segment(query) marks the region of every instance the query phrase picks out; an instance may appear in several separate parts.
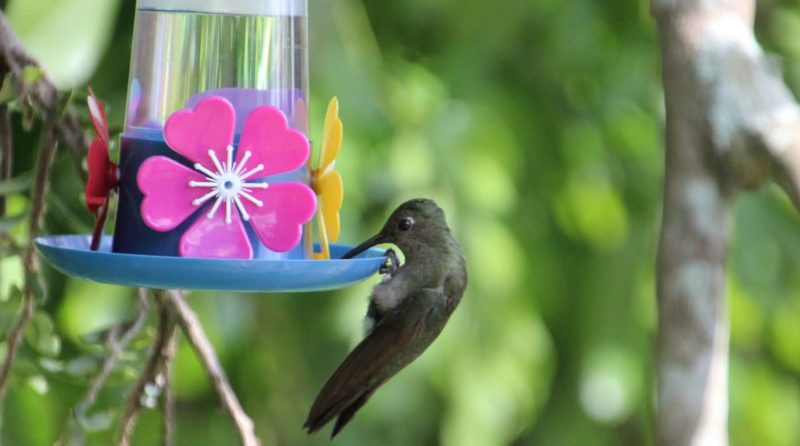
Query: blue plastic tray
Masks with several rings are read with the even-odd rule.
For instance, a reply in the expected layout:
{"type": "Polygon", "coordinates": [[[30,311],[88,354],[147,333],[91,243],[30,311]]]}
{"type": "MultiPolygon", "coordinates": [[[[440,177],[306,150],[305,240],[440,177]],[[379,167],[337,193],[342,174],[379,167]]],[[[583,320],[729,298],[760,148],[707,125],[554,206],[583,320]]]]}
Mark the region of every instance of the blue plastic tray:
{"type": "MultiPolygon", "coordinates": [[[[110,253],[111,237],[104,237],[99,251],[91,251],[89,247],[90,237],[81,235],[39,237],[34,242],[41,256],[58,270],[69,276],[105,283],[135,287],[194,290],[246,292],[301,292],[337,289],[362,281],[377,272],[385,260],[385,250],[371,248],[353,259],[343,260],[242,260],[189,258],[110,253]]],[[[345,245],[331,245],[331,257],[338,258],[353,247],[345,245]]]]}

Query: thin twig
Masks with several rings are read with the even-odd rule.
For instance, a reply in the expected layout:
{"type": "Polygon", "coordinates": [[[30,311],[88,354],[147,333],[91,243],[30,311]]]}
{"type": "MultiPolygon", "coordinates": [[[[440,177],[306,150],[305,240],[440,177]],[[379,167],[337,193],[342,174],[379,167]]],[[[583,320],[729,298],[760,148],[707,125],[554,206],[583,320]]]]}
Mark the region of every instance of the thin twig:
{"type": "MultiPolygon", "coordinates": [[[[25,66],[40,67],[34,58],[25,52],[3,13],[0,11],[0,64],[3,68],[3,79],[7,73],[20,95],[19,101],[22,106],[31,108],[41,114],[43,124],[42,145],[36,170],[34,186],[31,192],[32,204],[28,227],[28,234],[31,239],[39,234],[44,213],[46,192],[50,170],[55,156],[58,140],[64,141],[72,150],[76,167],[84,179],[85,174],[80,166],[82,158],[88,144],[78,121],[71,109],[61,110],[60,98],[57,89],[45,75],[31,86],[26,83],[24,74],[25,66]]],[[[6,395],[11,369],[21,343],[24,329],[34,312],[37,291],[39,287],[35,251],[33,244],[29,243],[23,254],[23,266],[25,273],[25,282],[22,308],[7,337],[7,352],[5,360],[0,368],[0,408],[6,395]]],[[[13,167],[10,143],[4,141],[2,175],[12,171],[13,167]]],[[[7,122],[5,112],[0,119],[0,126],[5,126],[7,122]]],[[[11,139],[10,126],[8,131],[2,133],[3,138],[11,139]]]]}
{"type": "MultiPolygon", "coordinates": [[[[162,396],[162,412],[163,416],[162,431],[162,446],[172,446],[174,442],[174,437],[176,414],[176,407],[175,396],[172,387],[172,376],[173,360],[168,360],[165,366],[162,396]]],[[[173,337],[172,341],[168,347],[171,353],[169,358],[173,358],[177,348],[177,337],[173,337]]]]}
{"type": "Polygon", "coordinates": [[[106,343],[107,356],[103,363],[101,370],[91,381],[88,390],[82,399],[73,410],[73,424],[69,422],[57,444],[59,446],[66,446],[72,444],[82,444],[86,442],[85,435],[82,429],[78,428],[96,401],[100,391],[105,385],[111,374],[118,364],[120,355],[141,332],[146,325],[149,311],[149,305],[147,297],[147,290],[139,288],[138,297],[137,313],[133,323],[117,323],[109,332],[106,343]]]}
{"type": "Polygon", "coordinates": [[[146,325],[149,308],[146,289],[139,289],[138,293],[137,314],[132,324],[120,335],[113,333],[109,336],[108,349],[107,356],[100,371],[92,380],[88,390],[84,397],[75,409],[75,413],[78,418],[83,417],[95,403],[100,390],[103,388],[111,374],[116,367],[120,356],[135,338],[139,335],[146,325]]]}
{"type": "Polygon", "coordinates": [[[143,407],[142,402],[147,386],[151,384],[158,385],[173,352],[171,347],[176,333],[175,319],[171,311],[157,293],[156,298],[159,304],[159,316],[158,327],[154,344],[147,363],[138,381],[127,400],[120,428],[118,445],[123,446],[128,446],[139,414],[143,407]]]}
{"type": "Polygon", "coordinates": [[[171,290],[166,292],[167,302],[171,305],[181,327],[188,341],[199,357],[204,368],[208,374],[221,401],[224,409],[231,418],[237,429],[243,446],[259,446],[260,442],[255,433],[253,421],[243,409],[230,384],[224,370],[221,366],[213,346],[205,333],[197,316],[185,300],[183,294],[178,291],[171,290]]]}
{"type": "MultiPolygon", "coordinates": [[[[12,177],[13,171],[13,131],[11,126],[10,113],[7,105],[0,103],[0,180],[8,180],[12,177]]],[[[6,196],[0,196],[0,218],[6,215],[6,196]]],[[[5,75],[0,70],[0,83],[5,75]]]]}
{"type": "MultiPolygon", "coordinates": [[[[23,266],[25,273],[25,281],[23,293],[23,308],[7,337],[7,356],[0,369],[0,408],[6,394],[10,371],[21,343],[24,329],[34,312],[36,300],[36,290],[39,285],[35,281],[40,280],[37,271],[36,253],[33,243],[29,243],[23,254],[23,266]]],[[[46,196],[49,175],[55,156],[57,144],[52,128],[48,127],[44,130],[42,147],[39,154],[36,171],[35,180],[31,194],[32,205],[28,225],[28,233],[31,240],[40,233],[43,218],[45,211],[46,196]]]]}

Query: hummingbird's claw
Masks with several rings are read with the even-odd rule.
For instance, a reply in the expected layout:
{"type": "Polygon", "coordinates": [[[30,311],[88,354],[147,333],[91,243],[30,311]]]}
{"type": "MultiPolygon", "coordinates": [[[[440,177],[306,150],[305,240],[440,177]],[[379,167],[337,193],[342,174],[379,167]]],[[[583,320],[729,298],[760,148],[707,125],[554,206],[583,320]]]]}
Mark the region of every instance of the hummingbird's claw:
{"type": "Polygon", "coordinates": [[[386,251],[387,260],[386,260],[379,270],[379,273],[382,274],[387,275],[387,279],[393,277],[396,273],[399,266],[399,260],[397,255],[395,251],[391,248],[386,251]]]}

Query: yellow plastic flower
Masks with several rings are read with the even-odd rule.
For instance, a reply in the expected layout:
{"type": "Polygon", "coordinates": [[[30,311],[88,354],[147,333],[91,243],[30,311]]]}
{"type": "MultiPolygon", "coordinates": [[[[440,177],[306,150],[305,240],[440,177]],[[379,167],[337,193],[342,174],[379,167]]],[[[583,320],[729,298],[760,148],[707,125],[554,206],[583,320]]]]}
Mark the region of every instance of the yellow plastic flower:
{"type": "Polygon", "coordinates": [[[334,170],[336,158],[340,151],[343,137],[343,131],[342,122],[338,115],[338,100],[335,96],[329,103],[324,124],[320,161],[318,167],[311,172],[311,185],[318,197],[317,220],[321,252],[313,252],[313,259],[330,259],[330,251],[329,244],[337,240],[340,233],[340,222],[339,211],[342,205],[344,193],[342,177],[338,171],[334,170]]]}

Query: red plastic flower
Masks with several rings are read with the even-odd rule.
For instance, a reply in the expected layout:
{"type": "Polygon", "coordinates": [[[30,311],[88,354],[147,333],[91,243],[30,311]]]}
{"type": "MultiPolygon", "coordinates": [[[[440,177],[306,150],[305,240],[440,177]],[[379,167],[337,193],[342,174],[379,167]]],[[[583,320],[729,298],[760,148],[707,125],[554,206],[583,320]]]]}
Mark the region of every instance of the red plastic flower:
{"type": "Polygon", "coordinates": [[[87,208],[96,217],[96,222],[92,237],[91,246],[92,251],[98,249],[108,211],[110,194],[117,184],[117,166],[109,159],[109,135],[107,121],[103,106],[95,97],[93,92],[90,88],[87,101],[90,114],[96,133],[96,137],[91,143],[87,157],[89,176],[86,186],[85,199],[87,208]]]}

